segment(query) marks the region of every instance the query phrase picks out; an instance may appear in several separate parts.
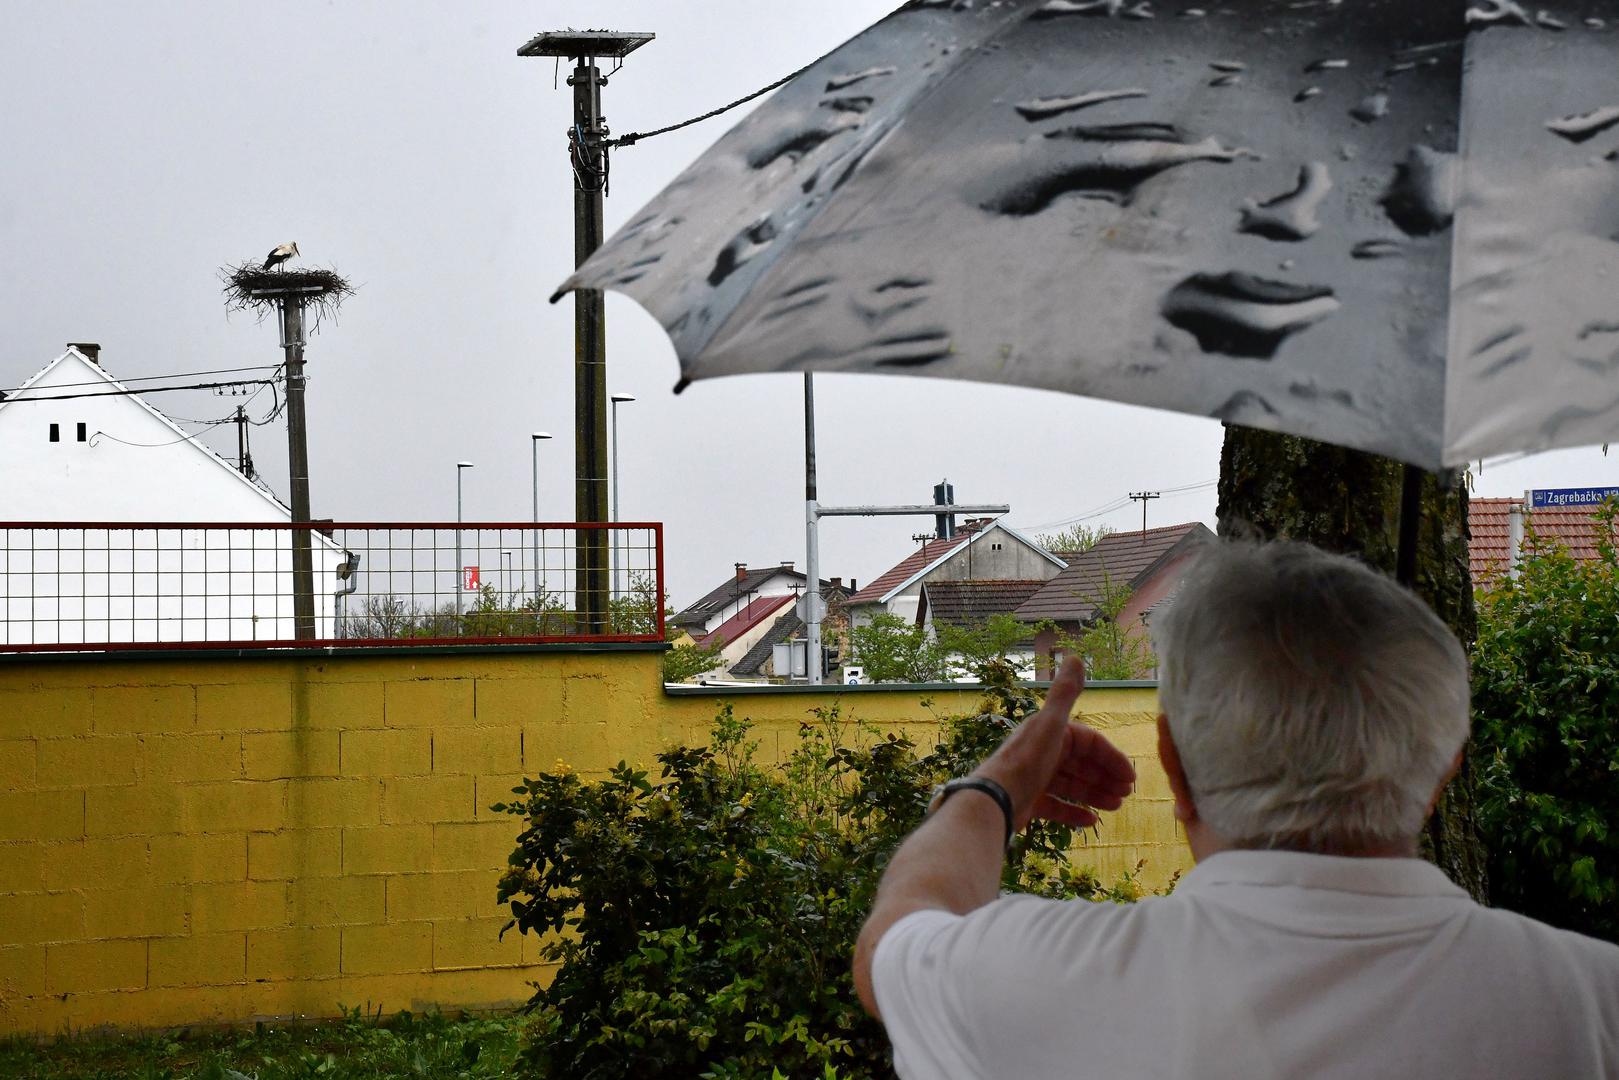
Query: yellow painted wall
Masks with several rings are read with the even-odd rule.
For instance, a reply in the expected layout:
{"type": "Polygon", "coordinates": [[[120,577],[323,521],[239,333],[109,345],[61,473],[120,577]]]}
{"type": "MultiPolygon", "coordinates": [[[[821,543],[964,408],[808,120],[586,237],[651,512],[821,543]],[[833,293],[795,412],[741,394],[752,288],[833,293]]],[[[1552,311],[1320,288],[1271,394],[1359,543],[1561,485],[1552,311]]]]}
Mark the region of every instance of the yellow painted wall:
{"type": "MultiPolygon", "coordinates": [[[[723,695],[665,695],[656,652],[611,650],[300,658],[54,659],[0,664],[0,1032],[233,1022],[272,1017],[335,1015],[344,1004],[399,1009],[497,1007],[527,999],[528,981],[547,977],[531,940],[511,933],[500,943],[496,883],[517,834],[515,818],[488,810],[522,774],[551,769],[559,760],[589,775],[624,759],[649,762],[667,744],[702,737],[723,695]]],[[[1142,780],[1139,799],[1113,818],[1081,857],[1109,879],[1144,857],[1151,883],[1188,864],[1153,756],[1153,691],[1098,689],[1082,699],[1082,711],[1135,757],[1142,780]]],[[[925,744],[936,730],[916,691],[868,690],[733,696],[738,714],[754,718],[767,751],[778,750],[812,708],[836,699],[858,718],[904,729],[925,744]]],[[[970,691],[929,691],[936,716],[969,710],[978,698],[970,691]]]]}

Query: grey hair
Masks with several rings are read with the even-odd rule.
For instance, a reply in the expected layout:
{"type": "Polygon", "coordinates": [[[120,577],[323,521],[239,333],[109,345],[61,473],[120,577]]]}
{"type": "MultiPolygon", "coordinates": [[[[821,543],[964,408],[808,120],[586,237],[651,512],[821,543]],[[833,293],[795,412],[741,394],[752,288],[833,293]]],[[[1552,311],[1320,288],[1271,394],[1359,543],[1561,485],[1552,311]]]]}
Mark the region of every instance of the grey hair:
{"type": "Polygon", "coordinates": [[[1470,702],[1466,656],[1457,639],[1417,596],[1358,562],[1299,543],[1212,542],[1201,552],[1168,610],[1154,621],[1154,639],[1160,658],[1160,698],[1199,816],[1225,839],[1241,847],[1332,852],[1409,845],[1420,833],[1430,799],[1468,736],[1470,702]]]}

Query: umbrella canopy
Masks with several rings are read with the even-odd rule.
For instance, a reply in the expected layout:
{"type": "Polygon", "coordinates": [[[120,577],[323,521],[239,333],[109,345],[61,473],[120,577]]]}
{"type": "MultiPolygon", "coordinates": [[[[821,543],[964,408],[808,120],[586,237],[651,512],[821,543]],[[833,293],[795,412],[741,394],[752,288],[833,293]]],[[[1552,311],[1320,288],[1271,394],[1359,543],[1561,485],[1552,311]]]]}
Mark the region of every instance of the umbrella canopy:
{"type": "Polygon", "coordinates": [[[900,372],[1027,385],[1191,413],[1370,450],[1434,469],[1501,452],[1603,442],[1619,430],[1619,0],[1555,0],[1531,10],[1509,0],[1207,0],[1206,7],[1128,0],[916,0],[822,59],[730,131],[589,259],[562,287],[621,290],[645,306],[671,334],[685,381],[751,371],[900,372]]]}

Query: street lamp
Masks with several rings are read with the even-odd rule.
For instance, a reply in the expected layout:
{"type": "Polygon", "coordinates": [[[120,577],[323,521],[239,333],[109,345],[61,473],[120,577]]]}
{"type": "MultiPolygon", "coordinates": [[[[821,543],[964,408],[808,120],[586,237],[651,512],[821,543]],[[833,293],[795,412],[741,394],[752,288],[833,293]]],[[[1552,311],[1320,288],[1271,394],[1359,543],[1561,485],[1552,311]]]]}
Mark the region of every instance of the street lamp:
{"type": "Polygon", "coordinates": [[[455,591],[456,631],[458,636],[462,630],[463,596],[464,586],[462,560],[462,479],[463,471],[474,467],[474,463],[463,461],[456,463],[457,525],[455,533],[455,591]]]}
{"type": "MultiPolygon", "coordinates": [[[[637,399],[633,396],[624,394],[613,394],[610,399],[612,407],[612,471],[611,475],[612,501],[611,519],[615,524],[620,520],[619,507],[619,486],[618,467],[619,459],[618,440],[619,422],[617,418],[617,411],[619,404],[633,402],[637,399]]],[[[619,543],[619,530],[615,529],[613,535],[614,568],[616,577],[619,543]]]]}
{"type": "Polygon", "coordinates": [[[539,551],[539,534],[537,449],[540,441],[552,439],[551,433],[541,431],[531,433],[532,492],[533,554],[533,563],[535,598],[538,611],[541,587],[539,551]]]}

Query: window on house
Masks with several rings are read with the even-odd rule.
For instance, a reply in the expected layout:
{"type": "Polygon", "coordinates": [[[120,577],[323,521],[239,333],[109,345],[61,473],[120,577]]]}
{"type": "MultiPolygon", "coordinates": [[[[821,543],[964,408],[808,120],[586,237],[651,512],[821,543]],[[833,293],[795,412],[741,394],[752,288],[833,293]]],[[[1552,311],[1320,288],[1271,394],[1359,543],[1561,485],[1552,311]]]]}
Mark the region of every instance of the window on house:
{"type": "Polygon", "coordinates": [[[78,442],[87,442],[87,426],[85,422],[78,422],[76,426],[76,437],[78,442]]]}
{"type": "Polygon", "coordinates": [[[998,542],[994,542],[992,545],[992,550],[997,551],[1002,550],[1002,544],[998,542]]]}
{"type": "Polygon", "coordinates": [[[49,426],[49,441],[55,443],[60,441],[60,428],[58,423],[51,423],[49,426]]]}

